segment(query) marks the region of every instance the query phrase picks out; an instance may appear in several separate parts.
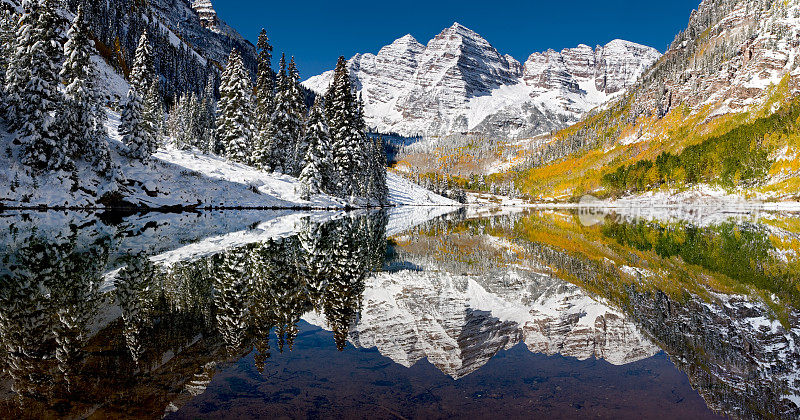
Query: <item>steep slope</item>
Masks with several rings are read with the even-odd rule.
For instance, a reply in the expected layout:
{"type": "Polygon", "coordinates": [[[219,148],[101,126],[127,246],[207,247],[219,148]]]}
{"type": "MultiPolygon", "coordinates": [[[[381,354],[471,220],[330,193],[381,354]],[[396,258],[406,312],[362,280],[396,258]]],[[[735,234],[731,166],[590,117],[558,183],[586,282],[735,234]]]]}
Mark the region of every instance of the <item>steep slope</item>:
{"type": "MultiPolygon", "coordinates": [[[[202,92],[210,77],[217,78],[232,49],[239,50],[247,68],[254,72],[256,65],[255,47],[222,20],[217,17],[210,0],[206,0],[193,4],[191,0],[152,0],[145,2],[134,0],[111,0],[99,2],[88,0],[68,0],[63,3],[67,10],[74,13],[81,5],[94,36],[98,52],[117,72],[127,75],[133,62],[133,55],[140,36],[146,29],[154,55],[154,67],[162,78],[161,89],[166,99],[188,91],[202,92]]],[[[21,0],[3,0],[18,7],[21,0]]]]}
{"type": "Polygon", "coordinates": [[[699,183],[720,183],[727,187],[755,190],[775,199],[795,197],[799,174],[797,129],[791,121],[797,105],[794,101],[800,91],[800,74],[797,50],[800,33],[800,5],[799,1],[704,0],[692,14],[686,29],[679,34],[663,57],[617,102],[525,151],[522,165],[506,181],[516,182],[522,191],[534,197],[571,197],[590,191],[598,193],[628,193],[657,188],[681,188],[699,183]],[[663,167],[646,179],[637,174],[631,179],[614,180],[613,185],[602,182],[603,175],[612,173],[622,165],[642,164],[625,168],[628,173],[647,172],[658,156],[665,152],[677,155],[697,144],[668,171],[663,167]],[[766,158],[752,159],[763,152],[766,158]]]}
{"type": "MultiPolygon", "coordinates": [[[[408,35],[381,49],[378,54],[358,54],[348,62],[351,74],[364,99],[368,124],[380,132],[394,132],[406,136],[451,134],[471,131],[496,136],[531,136],[564,127],[620,91],[632,85],[641,73],[659,58],[659,53],[651,48],[619,40],[593,50],[584,44],[574,49],[533,54],[524,65],[508,55],[502,55],[480,35],[456,23],[443,31],[424,46],[408,35]]],[[[327,89],[334,73],[327,72],[305,81],[304,86],[320,93],[327,89]]]]}
{"type": "Polygon", "coordinates": [[[149,3],[156,10],[164,21],[169,23],[171,29],[183,39],[187,40],[187,45],[192,47],[205,57],[221,65],[225,63],[231,50],[235,48],[242,54],[245,65],[251,69],[255,69],[256,64],[255,47],[224,21],[219,18],[210,0],[193,1],[189,0],[156,0],[149,3]]]}

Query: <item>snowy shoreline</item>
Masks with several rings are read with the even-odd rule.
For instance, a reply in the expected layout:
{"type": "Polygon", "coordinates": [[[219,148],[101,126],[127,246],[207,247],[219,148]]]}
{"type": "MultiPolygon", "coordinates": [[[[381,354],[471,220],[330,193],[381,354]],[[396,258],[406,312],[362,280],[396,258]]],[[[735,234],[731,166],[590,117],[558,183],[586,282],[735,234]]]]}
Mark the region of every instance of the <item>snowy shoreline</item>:
{"type": "Polygon", "coordinates": [[[579,202],[551,201],[529,202],[521,199],[480,193],[469,193],[467,207],[504,207],[539,208],[596,209],[623,209],[627,210],[636,209],[649,209],[682,210],[686,211],[697,210],[736,213],[759,211],[769,211],[800,212],[800,201],[770,201],[769,197],[749,199],[741,195],[729,194],[717,190],[709,191],[706,185],[693,190],[682,192],[670,192],[648,193],[641,195],[629,196],[616,199],[599,199],[589,195],[584,196],[579,202]]]}

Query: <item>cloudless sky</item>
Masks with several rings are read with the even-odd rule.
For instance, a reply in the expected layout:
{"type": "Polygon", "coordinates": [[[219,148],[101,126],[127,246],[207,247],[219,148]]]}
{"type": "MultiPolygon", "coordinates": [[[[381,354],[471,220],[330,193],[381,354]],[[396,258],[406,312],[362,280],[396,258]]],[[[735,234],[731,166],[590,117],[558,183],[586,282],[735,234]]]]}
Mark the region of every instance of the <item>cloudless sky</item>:
{"type": "Polygon", "coordinates": [[[640,43],[664,52],[679,31],[686,27],[691,11],[699,5],[700,0],[588,0],[512,1],[484,0],[478,1],[460,0],[360,0],[342,1],[320,0],[282,1],[246,0],[211,0],[219,16],[254,44],[261,28],[266,28],[277,57],[283,52],[295,56],[302,79],[333,69],[340,54],[348,58],[357,53],[377,53],[380,48],[409,33],[424,44],[456,21],[481,35],[503,54],[510,54],[523,63],[531,53],[550,49],[560,50],[583,43],[592,46],[601,45],[618,38],[640,43]]]}

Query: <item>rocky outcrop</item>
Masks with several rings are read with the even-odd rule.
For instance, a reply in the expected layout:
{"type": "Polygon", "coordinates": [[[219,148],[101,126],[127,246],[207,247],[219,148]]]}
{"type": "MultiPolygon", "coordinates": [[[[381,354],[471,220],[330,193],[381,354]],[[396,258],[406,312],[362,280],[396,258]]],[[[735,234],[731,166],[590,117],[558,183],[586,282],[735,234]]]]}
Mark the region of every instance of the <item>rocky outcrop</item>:
{"type": "Polygon", "coordinates": [[[708,109],[715,115],[747,111],[764,103],[776,91],[770,87],[779,85],[785,76],[789,78],[788,91],[789,97],[800,90],[797,49],[800,44],[800,21],[796,18],[800,12],[800,4],[794,1],[725,0],[704,0],[692,14],[686,29],[678,34],[661,61],[644,75],[639,86],[633,90],[635,96],[632,119],[642,115],[651,116],[662,116],[682,103],[692,111],[708,109]]]}
{"type": "Polygon", "coordinates": [[[214,31],[219,31],[220,27],[220,20],[210,0],[195,0],[192,4],[192,8],[196,11],[202,26],[207,29],[214,31]]]}
{"type": "MultiPolygon", "coordinates": [[[[350,72],[365,101],[367,123],[377,131],[397,133],[408,136],[480,132],[484,134],[523,137],[535,135],[566,126],[616,93],[634,84],[639,75],[659,58],[659,53],[651,48],[624,41],[615,41],[595,49],[582,45],[574,49],[533,54],[524,65],[509,55],[502,55],[487,41],[475,32],[457,23],[442,32],[424,46],[407,34],[376,54],[358,54],[348,61],[350,72]]],[[[328,72],[305,81],[305,86],[317,92],[324,92],[330,84],[333,74],[328,72]]]]}
{"type": "Polygon", "coordinates": [[[252,43],[246,40],[234,29],[218,17],[211,0],[150,0],[149,5],[164,24],[182,40],[186,42],[186,48],[195,50],[201,57],[224,66],[230,53],[235,47],[241,54],[245,65],[254,72],[256,65],[256,50],[252,43]]]}

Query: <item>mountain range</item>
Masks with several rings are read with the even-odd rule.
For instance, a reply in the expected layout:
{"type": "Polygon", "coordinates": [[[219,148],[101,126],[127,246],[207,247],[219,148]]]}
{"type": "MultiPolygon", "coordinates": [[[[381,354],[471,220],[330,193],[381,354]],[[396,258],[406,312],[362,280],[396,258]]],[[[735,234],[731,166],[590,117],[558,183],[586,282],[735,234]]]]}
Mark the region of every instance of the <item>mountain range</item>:
{"type": "MultiPolygon", "coordinates": [[[[635,83],[641,74],[660,57],[660,53],[652,48],[619,39],[593,49],[585,44],[558,52],[553,50],[532,54],[524,64],[509,55],[504,55],[478,34],[456,22],[424,45],[409,34],[382,48],[377,54],[358,54],[347,62],[350,73],[364,101],[366,121],[376,131],[411,136],[428,136],[475,132],[493,136],[530,137],[563,128],[578,121],[588,111],[616,96],[635,83]]],[[[303,82],[304,86],[318,93],[326,92],[334,73],[330,71],[303,82]]]]}

